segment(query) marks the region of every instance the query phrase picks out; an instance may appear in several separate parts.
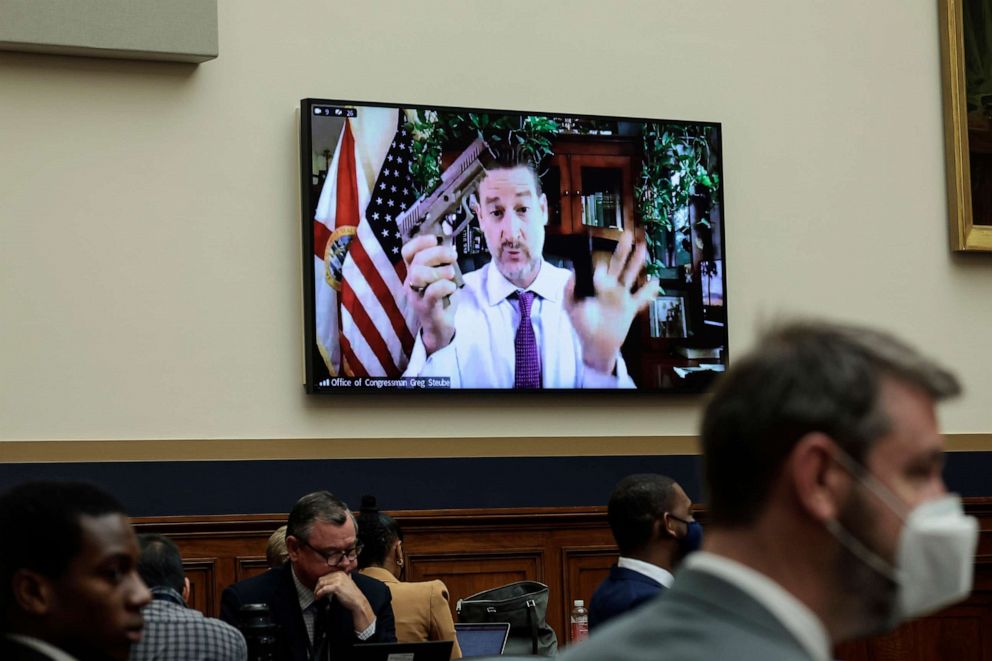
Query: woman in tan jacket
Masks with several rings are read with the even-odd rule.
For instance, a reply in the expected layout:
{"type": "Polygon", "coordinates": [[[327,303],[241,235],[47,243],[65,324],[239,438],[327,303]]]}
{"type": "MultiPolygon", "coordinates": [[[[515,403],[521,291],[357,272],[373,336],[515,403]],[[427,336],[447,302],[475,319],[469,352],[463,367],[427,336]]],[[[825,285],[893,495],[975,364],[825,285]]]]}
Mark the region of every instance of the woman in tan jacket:
{"type": "Polygon", "coordinates": [[[453,640],[452,659],[461,659],[461,652],[456,637],[446,586],[439,580],[420,582],[403,582],[398,579],[403,574],[404,560],[402,545],[403,535],[394,518],[378,511],[374,496],[364,496],[358,518],[358,537],[363,546],[358,562],[361,573],[386,583],[391,593],[397,640],[401,642],[418,642],[432,640],[453,640]]]}

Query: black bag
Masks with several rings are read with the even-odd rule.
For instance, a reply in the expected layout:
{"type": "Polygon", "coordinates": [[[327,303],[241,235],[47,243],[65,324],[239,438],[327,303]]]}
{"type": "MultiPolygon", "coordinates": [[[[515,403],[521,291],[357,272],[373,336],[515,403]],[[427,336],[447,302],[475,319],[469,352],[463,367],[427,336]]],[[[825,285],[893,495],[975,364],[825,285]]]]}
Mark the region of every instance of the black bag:
{"type": "Polygon", "coordinates": [[[547,585],[534,581],[521,581],[474,594],[457,602],[456,609],[459,622],[472,623],[509,622],[510,628],[504,655],[532,655],[553,656],[557,653],[557,639],[554,630],[547,624],[546,619],[549,591],[547,585]]]}

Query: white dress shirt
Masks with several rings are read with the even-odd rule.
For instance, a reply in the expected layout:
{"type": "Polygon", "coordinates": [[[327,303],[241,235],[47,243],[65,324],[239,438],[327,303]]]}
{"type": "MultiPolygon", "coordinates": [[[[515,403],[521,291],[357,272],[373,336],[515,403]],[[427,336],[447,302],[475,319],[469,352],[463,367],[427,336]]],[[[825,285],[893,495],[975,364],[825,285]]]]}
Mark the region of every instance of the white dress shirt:
{"type": "MultiPolygon", "coordinates": [[[[515,373],[515,336],[520,317],[518,300],[510,297],[520,289],[510,282],[489,262],[483,267],[464,276],[465,286],[453,295],[452,304],[457,306],[455,314],[455,336],[450,344],[427,357],[420,332],[404,376],[450,377],[452,388],[513,388],[515,373]]],[[[598,372],[584,364],[581,344],[564,306],[564,289],[572,273],[543,261],[536,280],[526,289],[537,294],[531,307],[531,315],[541,366],[543,388],[635,388],[618,351],[615,375],[598,372]]]]}
{"type": "Polygon", "coordinates": [[[674,580],[674,576],[667,570],[659,566],[643,561],[622,556],[618,558],[617,567],[624,568],[639,573],[657,582],[666,588],[670,588],[674,580]]]}
{"type": "Polygon", "coordinates": [[[7,637],[35,650],[51,659],[51,661],[77,661],[76,657],[72,656],[60,649],[42,640],[36,638],[18,634],[6,634],[7,637]]]}
{"type": "Polygon", "coordinates": [[[685,557],[684,566],[693,570],[711,574],[739,588],[761,604],[788,630],[816,661],[828,661],[832,658],[830,640],[824,625],[812,611],[777,583],[767,576],[731,559],[710,552],[700,551],[685,557]]]}

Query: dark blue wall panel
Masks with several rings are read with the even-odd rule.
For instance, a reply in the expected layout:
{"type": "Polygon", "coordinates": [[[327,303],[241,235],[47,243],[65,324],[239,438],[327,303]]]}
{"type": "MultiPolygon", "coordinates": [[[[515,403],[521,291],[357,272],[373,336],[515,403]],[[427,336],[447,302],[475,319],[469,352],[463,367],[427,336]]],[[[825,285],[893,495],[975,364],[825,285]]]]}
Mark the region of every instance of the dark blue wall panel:
{"type": "MultiPolygon", "coordinates": [[[[696,456],[616,456],[612,457],[567,457],[228,461],[48,463],[0,464],[0,491],[23,480],[64,478],[90,480],[118,495],[133,516],[189,515],[287,512],[300,495],[318,489],[330,489],[356,508],[363,493],[374,493],[384,509],[421,509],[584,506],[605,504],[614,485],[622,476],[637,472],[656,472],[670,475],[682,484],[693,501],[704,502],[700,475],[701,459],[696,456]]],[[[949,488],[966,496],[992,496],[992,452],[948,453],[946,476],[949,488]]]]}

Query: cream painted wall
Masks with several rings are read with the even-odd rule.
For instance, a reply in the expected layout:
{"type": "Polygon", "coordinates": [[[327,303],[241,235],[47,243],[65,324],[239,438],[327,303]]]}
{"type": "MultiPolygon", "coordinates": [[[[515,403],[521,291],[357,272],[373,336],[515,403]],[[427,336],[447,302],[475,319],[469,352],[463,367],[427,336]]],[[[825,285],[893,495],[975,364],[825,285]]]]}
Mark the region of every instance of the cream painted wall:
{"type": "Polygon", "coordinates": [[[492,398],[468,400],[454,409],[408,400],[309,398],[302,392],[301,290],[297,102],[307,96],[708,120],[724,123],[727,238],[732,353],[748,348],[760,323],[785,314],[814,313],[884,325],[925,346],[961,372],[968,395],[945,409],[943,428],[950,432],[992,432],[992,303],[992,256],[951,256],[947,238],[936,2],[930,0],[702,2],[643,1],[355,2],[220,0],[220,58],[197,66],[0,53],[0,367],[0,440],[239,438],[666,435],[694,433],[698,399],[586,403],[543,398],[527,404],[492,398]]]}

